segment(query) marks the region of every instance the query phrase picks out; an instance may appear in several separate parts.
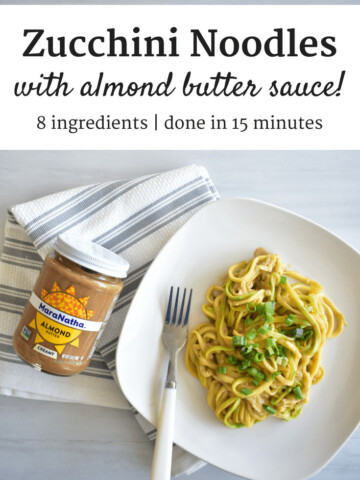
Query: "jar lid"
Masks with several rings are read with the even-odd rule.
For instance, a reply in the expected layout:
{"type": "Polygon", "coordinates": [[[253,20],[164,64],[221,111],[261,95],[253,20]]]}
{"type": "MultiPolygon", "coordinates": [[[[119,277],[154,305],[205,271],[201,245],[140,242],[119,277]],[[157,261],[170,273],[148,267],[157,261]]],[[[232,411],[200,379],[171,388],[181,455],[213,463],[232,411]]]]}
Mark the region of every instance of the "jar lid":
{"type": "Polygon", "coordinates": [[[121,256],[91,241],[84,241],[81,237],[67,234],[62,234],[57,239],[54,247],[57,252],[67,258],[84,267],[103,274],[118,278],[126,278],[129,267],[129,263],[121,256]]]}

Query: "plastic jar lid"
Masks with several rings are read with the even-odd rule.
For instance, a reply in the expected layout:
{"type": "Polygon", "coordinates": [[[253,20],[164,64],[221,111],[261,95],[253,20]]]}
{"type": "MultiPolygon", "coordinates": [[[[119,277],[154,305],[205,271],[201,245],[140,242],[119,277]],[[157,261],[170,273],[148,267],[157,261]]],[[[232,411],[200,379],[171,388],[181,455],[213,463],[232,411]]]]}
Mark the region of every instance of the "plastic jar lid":
{"type": "Polygon", "coordinates": [[[118,278],[126,278],[129,267],[129,263],[124,258],[105,248],[91,241],[85,241],[80,237],[67,234],[63,234],[58,237],[54,247],[57,252],[67,258],[84,267],[102,274],[118,278]]]}

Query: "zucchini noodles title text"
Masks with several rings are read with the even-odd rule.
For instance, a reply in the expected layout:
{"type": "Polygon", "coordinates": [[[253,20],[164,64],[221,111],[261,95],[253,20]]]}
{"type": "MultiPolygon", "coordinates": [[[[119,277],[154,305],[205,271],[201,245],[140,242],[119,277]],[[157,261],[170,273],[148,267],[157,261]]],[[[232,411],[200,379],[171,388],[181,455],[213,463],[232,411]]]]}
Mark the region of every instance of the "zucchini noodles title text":
{"type": "MultiPolygon", "coordinates": [[[[266,88],[256,79],[240,79],[238,75],[231,71],[218,72],[214,63],[214,74],[205,79],[200,75],[188,70],[180,81],[171,70],[159,81],[152,81],[144,78],[122,81],[106,78],[106,72],[96,72],[94,78],[88,79],[76,88],[70,84],[64,71],[39,72],[39,78],[28,81],[19,80],[15,83],[14,92],[16,97],[33,95],[44,96],[69,96],[75,92],[84,97],[121,97],[146,96],[150,97],[169,96],[180,90],[184,97],[195,96],[212,96],[255,97],[266,88]]],[[[151,57],[157,58],[166,57],[173,58],[186,56],[181,50],[180,40],[177,35],[178,29],[174,26],[170,28],[168,36],[144,36],[136,25],[127,37],[114,28],[109,28],[97,36],[89,38],[80,35],[70,38],[64,36],[56,37],[49,35],[44,29],[27,29],[23,30],[24,46],[21,56],[31,58],[48,57],[57,58],[74,57],[80,59],[86,57],[102,58],[151,57]]],[[[186,51],[187,57],[239,57],[239,63],[242,57],[267,57],[271,58],[294,57],[312,58],[316,56],[330,58],[337,54],[335,37],[330,35],[319,38],[315,36],[299,36],[294,28],[274,28],[265,39],[254,36],[241,37],[221,34],[217,29],[212,28],[205,30],[193,29],[189,31],[191,48],[186,51]]],[[[297,96],[328,97],[340,95],[346,73],[344,69],[329,81],[315,81],[297,82],[292,79],[279,82],[276,78],[267,87],[267,91],[270,96],[297,96]]],[[[151,70],[144,65],[143,75],[151,76],[151,70]]]]}

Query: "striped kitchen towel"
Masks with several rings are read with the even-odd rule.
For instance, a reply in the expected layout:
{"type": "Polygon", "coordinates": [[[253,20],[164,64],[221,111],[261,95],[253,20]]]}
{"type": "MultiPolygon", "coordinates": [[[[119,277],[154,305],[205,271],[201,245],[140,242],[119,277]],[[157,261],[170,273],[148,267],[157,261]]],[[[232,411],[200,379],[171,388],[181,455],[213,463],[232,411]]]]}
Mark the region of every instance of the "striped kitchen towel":
{"type": "MultiPolygon", "coordinates": [[[[164,173],[123,181],[116,181],[84,187],[58,193],[10,208],[5,229],[5,241],[0,264],[0,393],[36,399],[74,402],[122,408],[131,408],[121,393],[116,379],[115,364],[115,353],[120,330],[135,291],[150,264],[162,247],[181,225],[201,206],[218,198],[216,190],[205,168],[193,165],[164,173]],[[41,373],[24,364],[16,355],[12,346],[12,336],[45,257],[52,249],[57,236],[64,232],[70,232],[102,245],[123,256],[129,261],[131,267],[124,288],[89,366],[83,373],[72,377],[57,377],[41,373]]],[[[174,473],[183,473],[204,464],[178,448],[174,453],[174,473]]],[[[154,429],[136,414],[138,421],[150,438],[154,435],[154,429]]]]}

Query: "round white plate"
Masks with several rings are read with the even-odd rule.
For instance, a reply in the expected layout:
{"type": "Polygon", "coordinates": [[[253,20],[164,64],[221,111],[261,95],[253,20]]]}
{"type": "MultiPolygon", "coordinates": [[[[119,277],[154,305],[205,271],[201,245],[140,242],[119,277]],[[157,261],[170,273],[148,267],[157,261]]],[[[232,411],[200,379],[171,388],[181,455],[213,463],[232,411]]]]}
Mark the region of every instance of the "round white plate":
{"type": "Polygon", "coordinates": [[[120,337],[116,359],[116,367],[122,390],[131,404],[150,422],[156,425],[166,370],[166,355],[160,338],[170,285],[194,288],[189,328],[205,321],[201,308],[208,287],[219,279],[230,265],[252,257],[255,248],[261,246],[280,255],[285,263],[323,284],[326,293],[344,314],[349,325],[339,337],[327,341],[323,353],[324,379],[312,388],[309,401],[299,418],[286,422],[272,417],[252,427],[235,430],[229,429],[219,422],[206,402],[207,391],[184,367],[184,350],[179,358],[178,387],[175,428],[175,442],[189,452],[218,467],[238,475],[256,480],[297,480],[307,478],[323,467],[346,441],[359,423],[360,415],[360,384],[359,379],[360,351],[358,347],[360,335],[360,287],[359,283],[360,255],[351,247],[323,228],[295,214],[271,205],[250,199],[225,199],[208,205],[196,213],[167,243],[150,267],[141,284],[131,305],[120,337]]]}

